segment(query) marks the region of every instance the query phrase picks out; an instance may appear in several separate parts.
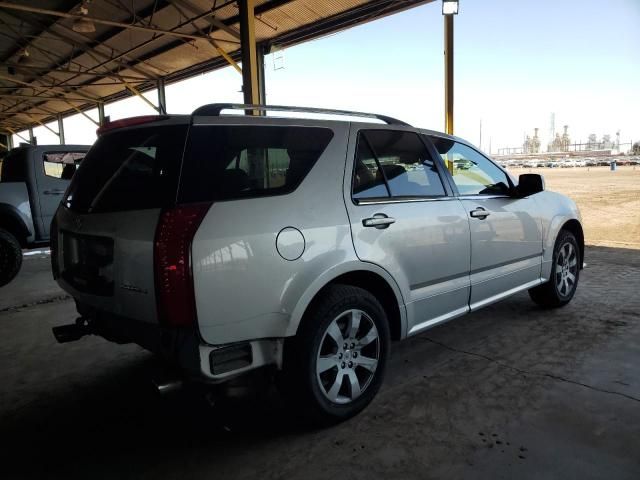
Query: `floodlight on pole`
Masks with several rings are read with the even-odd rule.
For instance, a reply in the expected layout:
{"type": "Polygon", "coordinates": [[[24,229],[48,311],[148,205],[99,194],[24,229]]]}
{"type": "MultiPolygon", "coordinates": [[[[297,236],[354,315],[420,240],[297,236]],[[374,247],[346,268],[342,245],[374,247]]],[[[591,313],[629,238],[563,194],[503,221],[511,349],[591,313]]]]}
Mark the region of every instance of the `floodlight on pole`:
{"type": "Polygon", "coordinates": [[[443,0],[442,5],[442,14],[445,15],[456,15],[458,14],[459,6],[459,0],[443,0]]]}

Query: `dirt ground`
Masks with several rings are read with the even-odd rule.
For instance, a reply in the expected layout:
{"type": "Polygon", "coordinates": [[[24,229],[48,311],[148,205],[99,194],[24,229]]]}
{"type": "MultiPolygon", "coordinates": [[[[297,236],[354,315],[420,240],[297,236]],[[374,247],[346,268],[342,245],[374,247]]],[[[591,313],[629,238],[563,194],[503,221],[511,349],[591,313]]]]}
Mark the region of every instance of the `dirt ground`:
{"type": "Polygon", "coordinates": [[[6,306],[0,310],[0,432],[4,441],[0,453],[0,478],[8,480],[37,479],[140,480],[144,479],[325,480],[533,479],[640,480],[640,383],[636,369],[640,361],[640,299],[635,290],[640,281],[640,257],[637,250],[588,246],[586,256],[589,267],[580,273],[580,285],[573,301],[563,309],[545,310],[536,307],[524,292],[499,303],[394,345],[383,387],[372,404],[356,418],[331,428],[312,430],[297,421],[276,391],[244,398],[219,399],[212,405],[188,389],[160,399],[149,388],[159,360],[135,345],[117,345],[93,336],[65,345],[56,344],[50,328],[73,320],[76,315],[72,299],[54,295],[48,257],[27,257],[23,271],[6,292],[6,306]]]}
{"type": "Polygon", "coordinates": [[[593,245],[640,249],[640,167],[626,166],[613,171],[608,167],[546,168],[534,169],[512,168],[508,170],[517,177],[520,173],[540,173],[544,176],[547,189],[564,194],[572,198],[578,205],[582,214],[585,231],[586,244],[593,245]]]}

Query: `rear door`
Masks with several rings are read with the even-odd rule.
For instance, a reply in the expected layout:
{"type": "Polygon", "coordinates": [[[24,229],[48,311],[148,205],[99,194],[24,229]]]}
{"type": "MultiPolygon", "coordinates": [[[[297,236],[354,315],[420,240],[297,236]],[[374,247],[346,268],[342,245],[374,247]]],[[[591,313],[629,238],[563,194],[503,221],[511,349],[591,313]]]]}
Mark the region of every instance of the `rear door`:
{"type": "Polygon", "coordinates": [[[39,239],[45,240],[49,238],[49,233],[51,221],[64,194],[78,166],[86,154],[86,151],[71,150],[65,151],[59,150],[42,152],[37,148],[33,152],[33,169],[37,186],[37,198],[36,206],[39,210],[36,214],[39,233],[39,239]]]}
{"type": "Polygon", "coordinates": [[[356,253],[361,260],[379,265],[394,277],[401,288],[407,308],[409,334],[466,312],[469,293],[469,227],[465,211],[445,185],[439,165],[429,154],[423,139],[415,132],[401,129],[366,127],[354,127],[351,132],[348,167],[345,184],[345,197],[356,253]]]}
{"type": "Polygon", "coordinates": [[[188,126],[184,121],[178,124],[169,119],[148,125],[117,130],[101,136],[90,150],[75,174],[63,203],[57,214],[59,282],[82,302],[102,310],[143,321],[152,322],[157,321],[155,295],[154,266],[154,241],[156,228],[161,209],[175,205],[181,163],[188,126]]]}
{"type": "Polygon", "coordinates": [[[433,136],[431,139],[442,158],[451,166],[452,178],[469,221],[471,236],[471,284],[470,307],[473,310],[516,291],[539,283],[542,256],[542,230],[540,218],[536,213],[536,202],[530,198],[515,198],[510,195],[510,180],[505,172],[478,151],[467,145],[447,138],[433,136]]]}

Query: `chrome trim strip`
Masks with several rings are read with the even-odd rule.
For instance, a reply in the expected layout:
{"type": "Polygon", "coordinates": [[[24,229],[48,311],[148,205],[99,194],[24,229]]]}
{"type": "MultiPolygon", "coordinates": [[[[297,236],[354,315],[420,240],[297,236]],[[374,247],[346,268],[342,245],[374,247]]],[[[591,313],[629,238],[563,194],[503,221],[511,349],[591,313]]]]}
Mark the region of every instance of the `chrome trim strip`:
{"type": "Polygon", "coordinates": [[[356,206],[369,205],[387,204],[406,203],[427,202],[456,200],[458,198],[451,196],[442,196],[444,197],[428,198],[413,198],[399,199],[397,198],[385,200],[361,200],[354,202],[356,206]]]}
{"type": "Polygon", "coordinates": [[[483,307],[524,290],[527,290],[543,283],[543,280],[540,278],[524,284],[480,301],[470,305],[470,309],[472,312],[483,307]]]}
{"type": "Polygon", "coordinates": [[[408,336],[415,334],[421,331],[434,326],[445,322],[465,314],[469,312],[469,306],[465,304],[465,306],[448,313],[440,316],[415,325],[408,331],[408,336]]]}
{"type": "Polygon", "coordinates": [[[473,195],[469,194],[467,195],[463,195],[456,197],[460,200],[474,200],[497,199],[502,198],[509,199],[513,199],[516,197],[512,197],[508,195],[487,195],[479,194],[473,195]]]}

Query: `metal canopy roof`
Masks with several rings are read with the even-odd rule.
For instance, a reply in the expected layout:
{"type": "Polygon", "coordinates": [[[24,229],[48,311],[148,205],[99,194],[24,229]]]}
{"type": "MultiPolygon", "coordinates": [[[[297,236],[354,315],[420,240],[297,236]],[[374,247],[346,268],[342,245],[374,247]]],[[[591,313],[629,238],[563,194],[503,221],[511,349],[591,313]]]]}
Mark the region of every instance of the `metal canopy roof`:
{"type": "MultiPolygon", "coordinates": [[[[88,10],[84,18],[91,19],[96,32],[86,33],[74,32],[74,26],[83,15],[82,4],[76,0],[15,0],[10,2],[0,1],[0,131],[13,132],[52,121],[60,114],[65,116],[157,87],[159,80],[169,83],[240,61],[239,11],[237,1],[205,0],[93,0],[84,3],[88,10]]],[[[286,47],[434,0],[255,0],[255,39],[262,52],[269,52],[272,46],[286,47]]]]}

